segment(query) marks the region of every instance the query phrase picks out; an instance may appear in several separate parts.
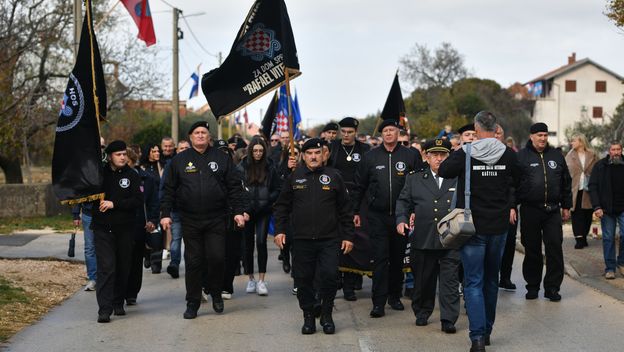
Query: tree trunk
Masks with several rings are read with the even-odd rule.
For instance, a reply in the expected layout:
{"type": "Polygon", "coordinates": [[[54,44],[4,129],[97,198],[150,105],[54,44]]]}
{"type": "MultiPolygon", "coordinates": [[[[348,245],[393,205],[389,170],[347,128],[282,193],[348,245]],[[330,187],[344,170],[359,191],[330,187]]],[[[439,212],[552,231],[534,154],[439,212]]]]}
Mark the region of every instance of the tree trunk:
{"type": "Polygon", "coordinates": [[[6,181],[4,182],[7,184],[23,184],[23,179],[22,172],[19,158],[13,159],[8,159],[0,155],[0,167],[4,172],[6,181]]]}

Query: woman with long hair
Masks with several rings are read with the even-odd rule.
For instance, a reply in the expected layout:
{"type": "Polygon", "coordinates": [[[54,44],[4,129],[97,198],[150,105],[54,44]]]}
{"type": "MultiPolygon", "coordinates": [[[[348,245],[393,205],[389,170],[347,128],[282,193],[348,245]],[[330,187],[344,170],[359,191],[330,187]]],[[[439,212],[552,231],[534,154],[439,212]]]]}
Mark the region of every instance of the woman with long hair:
{"type": "Polygon", "coordinates": [[[161,153],[161,149],[159,144],[155,143],[152,143],[145,146],[143,152],[141,156],[140,165],[141,169],[147,172],[152,176],[159,182],[162,176],[164,169],[160,159],[161,153]]]}
{"type": "Polygon", "coordinates": [[[573,203],[571,216],[573,232],[576,240],[575,249],[581,249],[588,246],[587,237],[591,226],[593,209],[588,191],[588,185],[592,168],[597,161],[597,157],[584,135],[580,133],[574,133],[571,138],[571,148],[566,157],[566,161],[572,180],[572,187],[573,203]]]}
{"type": "Polygon", "coordinates": [[[274,167],[268,160],[268,148],[266,142],[259,136],[254,136],[247,148],[247,155],[239,165],[239,169],[242,173],[244,182],[248,190],[250,199],[246,212],[251,217],[245,226],[244,241],[244,269],[249,278],[246,290],[247,294],[256,292],[261,296],[269,295],[265,280],[268,255],[267,250],[267,240],[269,221],[273,204],[279,195],[279,179],[274,167]],[[254,263],[253,259],[254,249],[254,239],[256,244],[259,278],[257,283],[254,276],[254,263]]]}

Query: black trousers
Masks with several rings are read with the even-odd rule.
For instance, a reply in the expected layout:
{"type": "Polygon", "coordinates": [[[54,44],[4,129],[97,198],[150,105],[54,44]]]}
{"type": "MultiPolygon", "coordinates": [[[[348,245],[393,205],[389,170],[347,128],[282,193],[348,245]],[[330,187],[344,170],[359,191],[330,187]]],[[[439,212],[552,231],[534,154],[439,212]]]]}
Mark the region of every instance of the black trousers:
{"type": "Polygon", "coordinates": [[[398,300],[402,295],[402,289],[404,277],[403,270],[403,260],[405,256],[407,241],[406,237],[400,235],[396,232],[395,219],[394,215],[390,215],[373,211],[369,211],[368,217],[370,242],[374,252],[373,257],[372,300],[374,305],[384,306],[389,299],[398,300]]]}
{"type": "Polygon", "coordinates": [[[571,217],[573,233],[576,240],[582,239],[586,240],[588,234],[590,230],[592,222],[593,209],[582,209],[583,191],[577,191],[576,205],[571,213],[571,217]]]}
{"type": "Polygon", "coordinates": [[[562,219],[559,211],[547,212],[540,208],[524,205],[520,207],[521,221],[521,242],[525,249],[525,257],[523,263],[523,275],[526,282],[526,286],[527,290],[539,290],[542,279],[543,268],[544,264],[542,250],[542,241],[544,244],[546,259],[546,273],[544,277],[543,284],[545,290],[555,291],[559,291],[563,280],[564,270],[564,266],[562,246],[563,239],[562,226],[562,219]]]}
{"type": "Polygon", "coordinates": [[[241,249],[240,242],[241,244],[242,231],[227,231],[225,242],[225,267],[224,278],[222,287],[222,291],[225,291],[229,293],[234,293],[233,283],[236,271],[239,266],[241,255],[241,249]]]}
{"type": "Polygon", "coordinates": [[[146,232],[144,228],[139,226],[134,228],[134,243],[131,254],[129,275],[126,290],[125,298],[136,299],[140,290],[142,285],[143,267],[143,260],[145,248],[146,232]]]}
{"type": "Polygon", "coordinates": [[[270,214],[253,216],[250,221],[245,224],[244,235],[244,268],[246,276],[254,273],[254,241],[257,250],[258,272],[261,273],[266,273],[268,256],[267,245],[267,238],[270,214]]]}
{"type": "Polygon", "coordinates": [[[294,241],[292,248],[292,269],[295,285],[298,289],[297,294],[300,308],[304,311],[311,311],[316,303],[314,285],[315,275],[318,275],[319,283],[318,291],[323,306],[332,306],[337,291],[338,269],[338,261],[341,243],[338,239],[308,240],[298,239],[294,241]]]}
{"type": "Polygon", "coordinates": [[[509,224],[508,232],[507,233],[505,246],[501,262],[500,273],[500,280],[506,279],[510,279],[512,271],[513,262],[515,253],[517,233],[517,222],[514,224],[509,224]]]}
{"type": "Polygon", "coordinates": [[[132,223],[124,226],[117,226],[114,228],[94,228],[97,268],[96,296],[99,308],[98,314],[108,314],[112,313],[114,307],[122,307],[124,302],[130,267],[134,239],[133,232],[134,227],[132,223]]]}
{"type": "Polygon", "coordinates": [[[417,318],[430,318],[435,306],[436,287],[439,279],[439,293],[440,315],[441,320],[443,320],[455,323],[459,315],[460,307],[460,301],[458,289],[458,269],[460,262],[460,255],[458,250],[429,250],[411,249],[410,254],[410,264],[414,279],[414,285],[412,297],[412,308],[417,318]]]}
{"type": "Polygon", "coordinates": [[[221,294],[224,277],[225,245],[225,219],[221,218],[202,220],[193,220],[182,218],[182,230],[185,249],[184,258],[186,267],[185,271],[186,299],[188,302],[199,303],[201,299],[201,295],[203,279],[202,276],[205,275],[205,290],[210,293],[213,297],[221,294]]]}

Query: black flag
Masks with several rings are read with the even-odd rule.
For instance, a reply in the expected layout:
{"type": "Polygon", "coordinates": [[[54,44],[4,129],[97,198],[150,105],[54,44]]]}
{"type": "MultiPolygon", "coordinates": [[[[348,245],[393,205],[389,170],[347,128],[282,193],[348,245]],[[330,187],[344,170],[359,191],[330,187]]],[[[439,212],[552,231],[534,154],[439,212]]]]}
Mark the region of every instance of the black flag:
{"type": "Polygon", "coordinates": [[[277,91],[275,91],[274,95],[268,107],[263,119],[261,123],[262,127],[262,131],[264,135],[269,140],[274,129],[274,122],[277,114],[278,96],[277,91]]]}
{"type": "Polygon", "coordinates": [[[406,112],[404,101],[402,97],[401,89],[399,84],[398,73],[395,76],[388,96],[381,114],[381,118],[384,120],[389,119],[393,119],[400,120],[400,117],[404,117],[406,112]]]}
{"type": "Polygon", "coordinates": [[[289,18],[284,0],[256,0],[240,29],[227,58],[221,66],[203,75],[202,80],[202,90],[214,115],[218,118],[230,114],[257,99],[285,82],[285,69],[292,79],[300,75],[297,55],[294,38],[289,18]]]}
{"type": "Polygon", "coordinates": [[[106,92],[103,69],[97,42],[93,29],[91,14],[91,0],[86,0],[86,11],[83,23],[78,53],[75,65],[70,75],[63,99],[57,125],[52,165],[52,179],[54,192],[62,204],[74,204],[104,198],[101,189],[103,180],[102,165],[102,155],[100,144],[99,119],[104,119],[106,112],[106,92]]]}

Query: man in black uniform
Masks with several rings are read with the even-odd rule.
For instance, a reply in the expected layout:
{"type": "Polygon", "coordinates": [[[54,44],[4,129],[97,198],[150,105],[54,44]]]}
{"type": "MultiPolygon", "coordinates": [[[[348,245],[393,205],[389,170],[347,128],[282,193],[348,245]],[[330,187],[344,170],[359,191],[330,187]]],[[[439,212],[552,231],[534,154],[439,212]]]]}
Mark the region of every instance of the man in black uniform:
{"type": "Polygon", "coordinates": [[[562,221],[567,221],[570,217],[570,209],[572,204],[571,183],[571,177],[564,157],[561,152],[549,146],[548,141],[548,126],[543,123],[536,123],[530,127],[530,138],[525,148],[518,153],[518,159],[522,174],[521,182],[516,193],[517,202],[521,205],[520,216],[521,243],[525,248],[525,255],[523,263],[523,275],[527,284],[526,299],[537,299],[540,286],[544,264],[542,252],[542,242],[544,243],[546,258],[546,273],[544,277],[544,297],[554,301],[559,301],[561,297],[559,293],[564,274],[562,221]]]}
{"type": "Polygon", "coordinates": [[[106,323],[110,322],[110,316],[114,310],[115,315],[126,315],[123,307],[130,268],[134,236],[134,222],[137,209],[143,206],[143,195],[140,189],[141,180],[137,173],[127,166],[126,144],[122,141],[117,140],[110,143],[105,150],[110,162],[104,166],[104,175],[103,190],[106,198],[100,202],[99,207],[94,207],[91,227],[94,231],[97,266],[97,274],[96,295],[99,308],[97,322],[106,323]]]}
{"type": "Polygon", "coordinates": [[[222,313],[224,308],[221,295],[224,272],[225,238],[225,223],[229,208],[233,209],[234,220],[239,227],[244,227],[242,181],[229,156],[209,144],[209,124],[203,120],[193,124],[189,130],[192,148],[185,150],[172,159],[168,175],[164,183],[163,196],[161,202],[161,224],[164,231],[173,224],[170,216],[173,205],[180,212],[185,249],[186,277],[185,275],[187,308],[183,316],[186,319],[194,319],[200,306],[202,283],[202,271],[206,269],[207,289],[212,297],[212,304],[215,312],[222,313]]]}
{"type": "Polygon", "coordinates": [[[351,252],[354,233],[352,206],[344,183],[338,171],[322,165],[322,147],[320,139],[314,138],[307,141],[302,148],[304,155],[305,166],[298,166],[285,181],[282,191],[274,207],[276,234],[274,241],[281,250],[287,238],[285,234],[290,222],[293,233],[293,263],[292,268],[300,307],[304,314],[304,323],[301,334],[313,334],[316,330],[315,319],[313,310],[315,299],[313,284],[316,271],[320,279],[319,289],[322,306],[320,323],[325,334],[334,334],[335,327],[332,317],[333,304],[337,288],[338,258],[340,250],[345,254],[351,252]]]}
{"type": "Polygon", "coordinates": [[[339,126],[335,122],[331,122],[326,124],[326,125],[321,132],[320,138],[328,142],[328,143],[334,141],[336,138],[338,132],[339,126]]]}
{"type": "Polygon", "coordinates": [[[398,144],[399,129],[397,120],[387,119],[380,124],[378,131],[382,133],[383,145],[366,153],[356,172],[355,179],[356,187],[353,193],[354,217],[355,226],[359,228],[361,220],[359,214],[361,201],[366,193],[369,210],[368,216],[369,226],[369,234],[371,245],[374,249],[374,261],[372,294],[373,308],[369,315],[375,318],[384,316],[386,302],[395,310],[405,309],[400,300],[403,281],[403,260],[407,243],[405,237],[397,234],[395,224],[395,210],[396,200],[404,184],[406,175],[411,171],[419,170],[424,166],[419,154],[411,152],[408,148],[398,144]]]}
{"type": "Polygon", "coordinates": [[[436,291],[439,276],[439,295],[441,330],[447,333],[456,333],[455,323],[459,315],[458,268],[460,261],[460,254],[458,250],[444,248],[439,240],[436,223],[451,211],[451,203],[456,185],[456,178],[444,179],[438,175],[439,166],[449,155],[451,148],[451,142],[445,139],[435,139],[427,142],[424,146],[429,168],[409,175],[398,199],[396,213],[397,232],[404,236],[408,234],[408,228],[413,231],[410,235],[410,263],[414,279],[414,287],[412,297],[412,308],[416,317],[416,326],[426,326],[434,308],[436,291]]]}
{"type": "MultiPolygon", "coordinates": [[[[370,150],[370,146],[356,140],[356,135],[359,122],[356,118],[351,117],[347,117],[338,122],[342,139],[335,140],[331,143],[330,148],[331,152],[328,165],[339,170],[347,188],[350,193],[354,192],[355,184],[354,179],[357,166],[362,159],[363,155],[370,150]]],[[[348,301],[356,301],[355,288],[358,281],[361,288],[362,275],[346,272],[343,275],[343,289],[344,299],[348,301]]]]}

